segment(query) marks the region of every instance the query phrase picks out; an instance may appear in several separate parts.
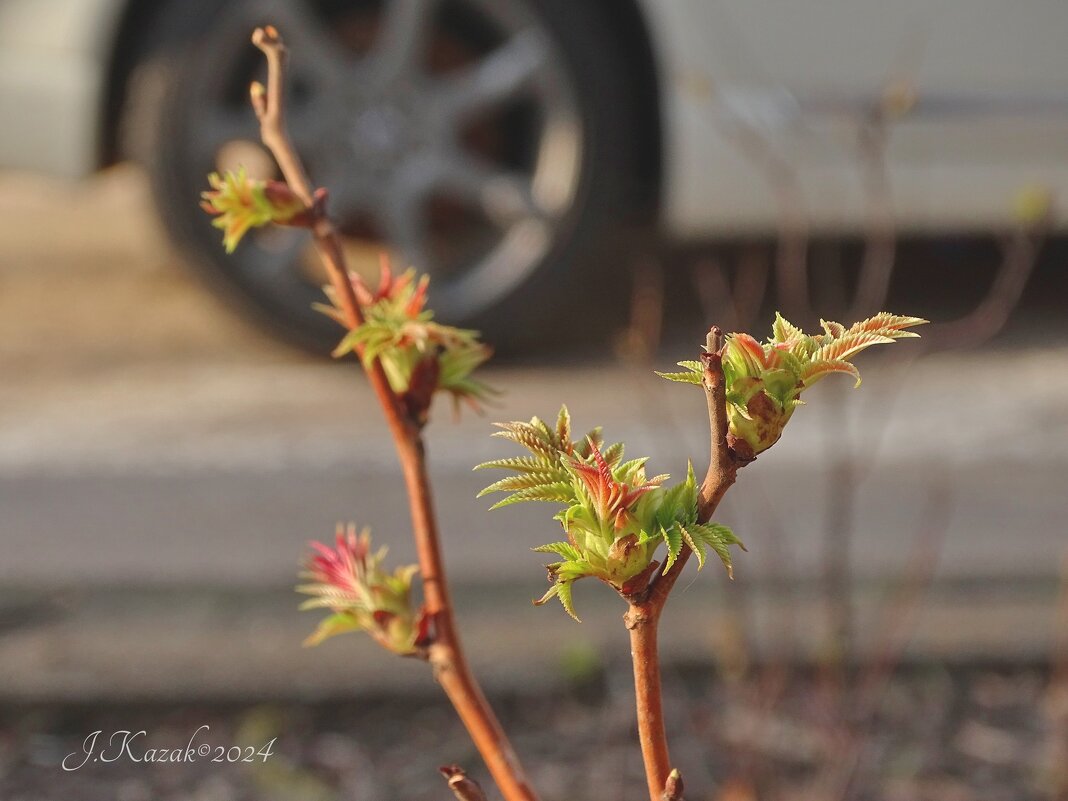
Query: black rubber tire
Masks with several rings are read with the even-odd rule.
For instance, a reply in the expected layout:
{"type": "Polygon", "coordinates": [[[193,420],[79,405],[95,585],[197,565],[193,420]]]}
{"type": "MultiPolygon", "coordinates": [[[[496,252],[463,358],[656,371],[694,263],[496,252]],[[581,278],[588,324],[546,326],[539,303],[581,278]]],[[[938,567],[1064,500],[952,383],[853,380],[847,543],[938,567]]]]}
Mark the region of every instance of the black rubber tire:
{"type": "MultiPolygon", "coordinates": [[[[637,120],[655,113],[654,109],[639,109],[627,83],[626,54],[612,31],[612,20],[596,4],[566,0],[526,0],[555,40],[572,76],[584,131],[582,160],[574,203],[546,257],[524,284],[491,308],[472,314],[459,313],[442,322],[478,329],[500,351],[515,351],[569,336],[562,323],[579,314],[588,324],[580,334],[588,338],[594,329],[607,336],[623,324],[628,271],[617,261],[620,228],[635,223],[637,120]]],[[[124,128],[140,130],[139,142],[147,136],[152,145],[139,144],[138,151],[152,150],[146,162],[163,225],[184,258],[216,292],[275,337],[317,353],[329,352],[339,337],[335,324],[309,308],[320,296],[316,288],[295,292],[281,300],[264,289],[257,274],[240,273],[220,245],[220,235],[198,207],[198,193],[206,186],[206,177],[196,173],[183,149],[185,110],[196,101],[182,75],[195,62],[224,0],[182,0],[161,16],[161,47],[147,62],[151,77],[142,101],[128,102],[124,128]]]]}

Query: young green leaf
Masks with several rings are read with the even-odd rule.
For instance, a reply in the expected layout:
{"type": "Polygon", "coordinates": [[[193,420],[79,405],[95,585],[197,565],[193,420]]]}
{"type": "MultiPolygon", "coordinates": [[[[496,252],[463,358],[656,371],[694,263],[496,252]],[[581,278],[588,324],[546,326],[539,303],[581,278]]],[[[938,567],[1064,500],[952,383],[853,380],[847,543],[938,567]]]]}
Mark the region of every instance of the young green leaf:
{"type": "Polygon", "coordinates": [[[674,525],[666,529],[661,528],[661,535],[662,535],[668,550],[668,557],[665,563],[663,572],[666,573],[675,562],[680,554],[683,540],[681,527],[674,525]]]}

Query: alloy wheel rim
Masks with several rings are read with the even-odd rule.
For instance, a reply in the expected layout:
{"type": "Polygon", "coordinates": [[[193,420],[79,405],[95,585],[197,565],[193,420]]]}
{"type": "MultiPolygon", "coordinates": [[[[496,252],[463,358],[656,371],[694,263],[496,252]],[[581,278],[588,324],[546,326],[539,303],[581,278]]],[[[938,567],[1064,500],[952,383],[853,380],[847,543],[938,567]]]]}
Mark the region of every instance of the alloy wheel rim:
{"type": "MultiPolygon", "coordinates": [[[[186,123],[195,141],[190,158],[211,169],[221,166],[220,155],[233,142],[255,142],[255,125],[240,90],[261,66],[249,58],[248,47],[237,47],[254,25],[269,21],[280,29],[290,47],[290,132],[317,183],[330,188],[329,210],[345,232],[354,219],[370,226],[404,262],[432,275],[435,305],[446,318],[469,317],[488,309],[527,280],[566,230],[579,193],[584,134],[574,83],[544,23],[523,0],[385,0],[363,19],[372,19],[373,35],[356,49],[336,33],[346,15],[331,16],[312,4],[281,0],[264,0],[229,6],[195,72],[199,103],[186,123]],[[484,40],[456,66],[441,70],[428,61],[450,20],[450,11],[478,20],[484,40]],[[471,147],[464,134],[488,118],[491,125],[518,119],[524,124],[497,137],[524,142],[520,153],[502,158],[471,147]],[[448,220],[463,219],[478,256],[450,257],[448,220]],[[462,210],[440,222],[432,217],[442,202],[462,210]]],[[[236,269],[249,273],[275,297],[306,283],[313,290],[317,281],[298,267],[309,244],[303,231],[264,231],[238,252],[236,269]]],[[[359,9],[360,3],[334,4],[359,9]]]]}

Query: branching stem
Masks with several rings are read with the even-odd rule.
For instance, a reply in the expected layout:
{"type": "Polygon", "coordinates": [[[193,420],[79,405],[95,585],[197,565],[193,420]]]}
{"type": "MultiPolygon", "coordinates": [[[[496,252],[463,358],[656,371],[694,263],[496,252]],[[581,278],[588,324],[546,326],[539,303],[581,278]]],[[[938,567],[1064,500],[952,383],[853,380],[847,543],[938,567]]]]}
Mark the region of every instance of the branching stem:
{"type": "MultiPolygon", "coordinates": [[[[660,617],[670,592],[688,561],[691,551],[684,546],[678,558],[667,572],[656,576],[642,593],[628,598],[629,608],[623,619],[630,632],[639,735],[651,801],[661,801],[672,775],[672,771],[663,716],[657,632],[660,617]]],[[[701,357],[704,368],[703,380],[710,423],[710,464],[698,495],[698,521],[704,523],[710,520],[725,493],[735,482],[738,470],[755,458],[745,442],[735,441],[728,431],[725,381],[722,367],[723,335],[719,328],[713,327],[709,332],[705,350],[701,357]]]]}
{"type": "MultiPolygon", "coordinates": [[[[420,424],[410,417],[397,394],[392,389],[380,361],[375,359],[364,366],[386,418],[403,470],[422,580],[426,610],[433,622],[432,641],[425,652],[436,678],[451,701],[506,801],[537,801],[515,753],[468,666],[457,631],[440,548],[440,539],[427,470],[420,424]]],[[[269,26],[255,30],[252,41],[266,56],[268,68],[267,88],[255,82],[251,88],[251,101],[260,123],[263,143],[271,151],[289,187],[303,200],[313,217],[312,233],[350,330],[359,326],[365,320],[355,290],[356,277],[347,270],[337,231],[325,212],[325,191],[313,191],[307,175],[286,131],[283,86],[286,49],[278,31],[269,26]]],[[[457,797],[479,798],[473,795],[457,797]]]]}

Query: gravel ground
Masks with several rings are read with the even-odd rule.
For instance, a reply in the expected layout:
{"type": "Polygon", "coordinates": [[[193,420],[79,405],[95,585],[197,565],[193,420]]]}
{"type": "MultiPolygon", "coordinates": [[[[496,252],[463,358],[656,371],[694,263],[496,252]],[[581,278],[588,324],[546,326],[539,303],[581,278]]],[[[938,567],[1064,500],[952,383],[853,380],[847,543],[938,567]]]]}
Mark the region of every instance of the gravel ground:
{"type": "MultiPolygon", "coordinates": [[[[1056,692],[1045,667],[952,667],[930,664],[906,666],[877,694],[876,713],[868,715],[862,689],[871,672],[850,678],[846,694],[821,672],[786,673],[769,666],[742,680],[719,679],[711,666],[688,666],[666,671],[668,718],[674,722],[673,752],[688,784],[687,799],[852,799],[1016,801],[1063,798],[1068,786],[1068,693],[1063,681],[1056,692]],[[845,790],[850,764],[856,772],[845,790]]],[[[345,799],[364,801],[439,801],[448,795],[435,771],[437,765],[458,762],[479,778],[485,773],[449,709],[436,696],[346,698],[307,706],[298,703],[127,707],[29,706],[0,712],[0,796],[8,801],[311,801],[345,799]],[[152,749],[185,749],[190,736],[204,725],[193,745],[208,744],[213,752],[190,763],[133,763],[152,749]],[[242,758],[274,739],[269,758],[254,755],[248,764],[212,763],[216,746],[240,747],[242,758]],[[104,731],[94,752],[100,760],[66,772],[59,766],[66,756],[68,768],[84,761],[83,739],[96,730],[104,731]],[[119,740],[106,749],[102,740],[115,730],[148,731],[123,754],[119,740]]],[[[506,725],[546,801],[642,800],[644,785],[634,731],[631,690],[626,665],[612,671],[610,677],[590,664],[576,663],[558,693],[499,698],[506,725]]]]}

